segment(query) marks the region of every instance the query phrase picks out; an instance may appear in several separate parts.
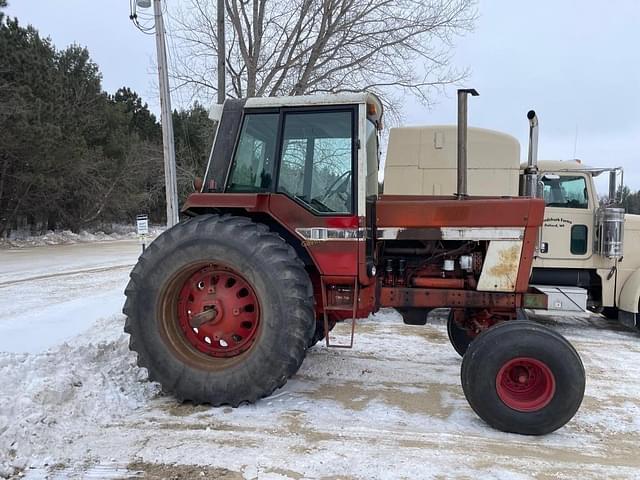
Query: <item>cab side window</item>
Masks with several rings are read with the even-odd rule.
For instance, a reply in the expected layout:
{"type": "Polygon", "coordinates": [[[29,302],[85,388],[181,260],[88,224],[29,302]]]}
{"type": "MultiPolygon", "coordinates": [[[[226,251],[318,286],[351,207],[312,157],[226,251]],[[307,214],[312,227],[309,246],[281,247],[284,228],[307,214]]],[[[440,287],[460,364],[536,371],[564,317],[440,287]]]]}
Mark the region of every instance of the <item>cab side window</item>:
{"type": "Polygon", "coordinates": [[[284,117],[282,140],[282,152],[277,190],[299,201],[316,213],[332,214],[345,214],[353,212],[353,174],[352,170],[353,158],[353,110],[333,111],[287,112],[284,117]]]}
{"type": "Polygon", "coordinates": [[[561,176],[558,178],[547,178],[543,176],[542,181],[544,186],[543,190],[543,194],[546,206],[551,207],[586,209],[588,208],[588,193],[585,178],[581,176],[561,176]]]}
{"type": "Polygon", "coordinates": [[[267,113],[253,114],[249,113],[245,115],[229,176],[227,187],[227,192],[256,192],[269,191],[272,186],[279,113],[267,113]]]}

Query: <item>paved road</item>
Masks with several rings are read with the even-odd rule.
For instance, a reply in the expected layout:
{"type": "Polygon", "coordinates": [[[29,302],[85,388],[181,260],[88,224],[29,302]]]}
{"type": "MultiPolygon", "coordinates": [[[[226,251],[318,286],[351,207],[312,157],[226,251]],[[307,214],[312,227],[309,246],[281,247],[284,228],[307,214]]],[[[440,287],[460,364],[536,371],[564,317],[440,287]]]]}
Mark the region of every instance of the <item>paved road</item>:
{"type": "Polygon", "coordinates": [[[74,336],[89,327],[106,313],[117,313],[124,302],[123,292],[128,274],[142,249],[137,241],[119,241],[11,249],[0,249],[0,352],[40,352],[74,336]]]}

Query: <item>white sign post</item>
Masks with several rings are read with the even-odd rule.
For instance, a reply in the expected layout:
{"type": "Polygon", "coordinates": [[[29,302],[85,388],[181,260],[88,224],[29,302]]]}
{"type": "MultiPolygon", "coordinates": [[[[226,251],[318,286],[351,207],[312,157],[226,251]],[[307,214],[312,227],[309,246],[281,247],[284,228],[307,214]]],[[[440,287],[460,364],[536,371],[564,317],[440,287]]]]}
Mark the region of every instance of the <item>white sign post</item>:
{"type": "Polygon", "coordinates": [[[148,215],[144,214],[140,214],[136,216],[136,224],[137,234],[142,244],[142,249],[144,253],[146,246],[146,238],[149,233],[148,219],[148,215]]]}

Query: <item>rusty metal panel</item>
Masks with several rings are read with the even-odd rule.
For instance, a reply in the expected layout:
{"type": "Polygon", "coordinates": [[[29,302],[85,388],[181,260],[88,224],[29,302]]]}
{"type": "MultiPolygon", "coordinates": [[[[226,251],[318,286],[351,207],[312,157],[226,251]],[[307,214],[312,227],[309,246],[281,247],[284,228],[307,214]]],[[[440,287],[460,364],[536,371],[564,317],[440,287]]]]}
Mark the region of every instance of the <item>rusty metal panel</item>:
{"type": "Polygon", "coordinates": [[[520,266],[520,260],[522,249],[522,241],[508,240],[496,240],[489,243],[482,270],[478,283],[477,290],[489,292],[513,292],[516,288],[516,283],[520,266]]]}
{"type": "Polygon", "coordinates": [[[511,293],[494,293],[465,290],[387,287],[381,287],[380,292],[380,307],[430,307],[435,308],[442,307],[487,308],[510,309],[520,306],[520,295],[511,293]]]}

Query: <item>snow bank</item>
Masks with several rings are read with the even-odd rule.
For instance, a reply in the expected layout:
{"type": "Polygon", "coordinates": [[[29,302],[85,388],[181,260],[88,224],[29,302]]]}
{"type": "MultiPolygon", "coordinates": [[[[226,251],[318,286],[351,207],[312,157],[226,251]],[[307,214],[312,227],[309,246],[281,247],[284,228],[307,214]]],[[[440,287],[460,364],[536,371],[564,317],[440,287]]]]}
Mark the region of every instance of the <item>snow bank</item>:
{"type": "Polygon", "coordinates": [[[143,405],[159,393],[159,385],[147,381],[146,371],[135,367],[135,355],[128,351],[128,336],[121,334],[123,317],[117,315],[105,320],[98,321],[94,330],[99,337],[66,343],[55,349],[39,355],[0,353],[0,471],[0,477],[9,477],[29,466],[33,457],[52,459],[43,463],[53,464],[60,460],[60,455],[66,445],[76,443],[88,432],[100,430],[102,424],[114,422],[143,405]]]}
{"type": "MultiPolygon", "coordinates": [[[[115,225],[112,233],[106,233],[102,231],[89,232],[84,230],[79,233],[75,233],[69,230],[48,231],[46,234],[42,235],[33,236],[25,234],[19,234],[13,235],[9,238],[0,238],[0,248],[19,248],[39,246],[96,242],[111,241],[137,238],[135,227],[126,225],[115,225]]],[[[163,231],[165,227],[159,226],[150,226],[148,239],[153,239],[163,231]]]]}

